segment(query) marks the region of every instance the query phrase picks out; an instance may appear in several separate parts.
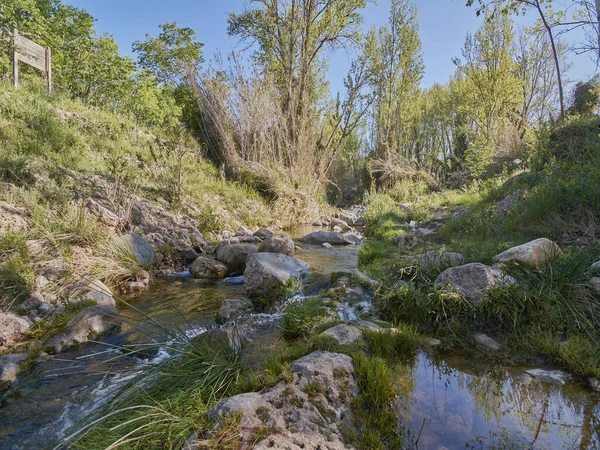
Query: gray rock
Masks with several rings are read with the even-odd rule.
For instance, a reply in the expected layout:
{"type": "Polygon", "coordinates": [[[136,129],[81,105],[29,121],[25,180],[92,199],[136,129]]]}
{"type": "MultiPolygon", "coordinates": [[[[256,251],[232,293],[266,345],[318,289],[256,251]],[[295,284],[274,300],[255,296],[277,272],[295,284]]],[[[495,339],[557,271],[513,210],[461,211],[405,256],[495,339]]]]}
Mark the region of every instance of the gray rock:
{"type": "Polygon", "coordinates": [[[593,290],[598,294],[600,294],[600,277],[593,277],[590,279],[590,283],[591,285],[593,290]]]}
{"type": "Polygon", "coordinates": [[[114,213],[91,198],[87,198],[86,205],[88,211],[97,218],[100,222],[110,227],[116,227],[119,223],[119,217],[114,213]]]}
{"type": "Polygon", "coordinates": [[[336,218],[332,218],[330,222],[330,225],[332,228],[337,227],[343,232],[346,232],[351,230],[351,228],[346,221],[336,218]]]}
{"type": "Polygon", "coordinates": [[[291,255],[294,253],[295,247],[294,241],[287,235],[282,233],[278,233],[266,238],[258,247],[257,252],[279,253],[287,255],[291,255]]]}
{"type": "Polygon", "coordinates": [[[324,243],[328,243],[332,245],[345,245],[352,244],[353,242],[338,232],[333,231],[329,232],[325,231],[319,231],[310,233],[302,238],[300,241],[313,244],[320,245],[324,243]]]}
{"type": "Polygon", "coordinates": [[[44,276],[47,279],[53,281],[57,280],[63,277],[69,270],[69,266],[67,262],[61,259],[52,260],[43,262],[38,265],[35,270],[36,274],[44,276]]]}
{"type": "Polygon", "coordinates": [[[322,247],[327,248],[331,248],[333,247],[330,243],[326,242],[325,241],[322,245],[321,243],[322,247]]]}
{"type": "Polygon", "coordinates": [[[363,238],[354,232],[343,233],[344,238],[350,241],[352,244],[357,245],[361,245],[363,242],[363,238]]]}
{"type": "Polygon", "coordinates": [[[254,236],[259,238],[261,239],[265,239],[274,234],[273,233],[273,232],[267,228],[263,227],[261,227],[253,234],[254,236]]]}
{"type": "Polygon", "coordinates": [[[340,324],[328,329],[321,333],[322,336],[327,336],[332,338],[336,340],[340,345],[348,344],[359,341],[363,341],[363,334],[361,330],[357,327],[352,325],[340,324]]]}
{"type": "Polygon", "coordinates": [[[493,261],[500,263],[514,262],[528,268],[538,268],[548,264],[562,254],[561,250],[555,243],[548,239],[544,238],[540,238],[530,242],[517,246],[511,248],[495,256],[493,261]]]}
{"type": "Polygon", "coordinates": [[[501,214],[505,214],[516,206],[520,202],[524,195],[526,191],[525,190],[521,190],[511,194],[507,196],[503,199],[497,204],[496,211],[501,214]]]}
{"type": "Polygon", "coordinates": [[[48,345],[53,349],[54,353],[59,353],[67,349],[87,342],[95,339],[99,336],[120,326],[120,320],[118,311],[115,307],[109,306],[93,306],[83,310],[70,320],[61,333],[48,341],[48,345]]]}
{"type": "Polygon", "coordinates": [[[570,379],[570,375],[568,373],[561,370],[530,369],[523,372],[532,377],[539,382],[544,382],[556,384],[563,385],[570,379]]]}
{"type": "Polygon", "coordinates": [[[430,337],[424,337],[422,343],[423,341],[423,345],[427,347],[436,347],[440,345],[441,345],[441,341],[438,339],[430,337]]]}
{"type": "Polygon", "coordinates": [[[243,441],[242,445],[262,450],[273,449],[315,449],[340,450],[348,448],[341,439],[341,431],[352,425],[352,399],[358,392],[352,359],[345,355],[326,352],[315,352],[291,364],[292,380],[262,391],[237,395],[221,402],[209,411],[209,416],[219,422],[225,415],[240,414],[240,437],[243,441]],[[269,428],[270,435],[257,443],[254,439],[256,429],[269,428]]]}
{"type": "Polygon", "coordinates": [[[115,308],[116,304],[111,291],[101,280],[95,280],[87,284],[88,291],[82,295],[82,299],[93,301],[99,306],[111,306],[115,308]]]}
{"type": "Polygon", "coordinates": [[[483,333],[477,333],[473,336],[473,340],[479,345],[493,352],[497,352],[500,351],[501,347],[499,343],[485,334],[483,333]]]}
{"type": "Polygon", "coordinates": [[[595,271],[600,271],[600,261],[596,261],[590,266],[590,270],[595,271]]]}
{"type": "Polygon", "coordinates": [[[189,268],[191,275],[195,278],[206,278],[213,279],[224,278],[229,271],[228,267],[221,262],[213,258],[206,256],[199,256],[189,268]]]}
{"type": "Polygon", "coordinates": [[[515,284],[516,280],[510,276],[503,273],[502,270],[479,263],[472,263],[447,269],[439,275],[435,281],[435,285],[439,288],[447,288],[475,301],[480,301],[488,290],[493,287],[502,287],[515,284]]]}
{"type": "Polygon", "coordinates": [[[145,265],[156,265],[156,254],[154,249],[141,235],[134,233],[129,233],[115,238],[114,243],[119,250],[128,253],[133,253],[140,264],[145,265]]]}
{"type": "Polygon", "coordinates": [[[345,222],[350,226],[365,226],[364,214],[366,207],[362,205],[355,205],[347,209],[342,209],[339,214],[339,218],[345,222]]]}
{"type": "Polygon", "coordinates": [[[226,265],[229,269],[238,273],[243,273],[246,267],[248,256],[256,252],[258,248],[254,245],[250,244],[234,244],[228,245],[226,244],[222,245],[220,243],[217,249],[216,259],[226,265]]]}
{"type": "Polygon", "coordinates": [[[430,266],[437,267],[443,266],[450,267],[458,266],[464,264],[464,257],[461,253],[451,252],[429,251],[424,253],[416,255],[415,259],[421,266],[426,267],[430,266]]]}
{"type": "Polygon", "coordinates": [[[429,228],[423,227],[419,228],[416,228],[413,233],[415,235],[413,236],[420,237],[428,236],[436,233],[435,232],[435,231],[429,228]]]}
{"type": "Polygon", "coordinates": [[[24,361],[29,356],[25,353],[20,353],[16,354],[11,354],[0,356],[0,391],[1,391],[9,387],[17,378],[20,372],[19,362],[24,361]]]}
{"type": "Polygon", "coordinates": [[[588,378],[588,383],[591,388],[596,392],[600,393],[600,379],[598,378],[588,378]]]}
{"type": "Polygon", "coordinates": [[[39,275],[35,277],[34,282],[34,290],[39,292],[43,290],[50,282],[46,277],[42,275],[39,275]]]}
{"type": "MultiPolygon", "coordinates": [[[[281,292],[280,291],[291,278],[299,278],[309,270],[309,264],[290,256],[277,253],[255,253],[249,257],[244,275],[244,289],[248,296],[254,300],[262,298],[268,303],[281,292]]],[[[259,300],[259,303],[264,303],[259,300]]]]}
{"type": "Polygon", "coordinates": [[[32,324],[28,319],[9,313],[0,313],[0,350],[4,348],[12,348],[17,343],[28,335],[32,324]]]}

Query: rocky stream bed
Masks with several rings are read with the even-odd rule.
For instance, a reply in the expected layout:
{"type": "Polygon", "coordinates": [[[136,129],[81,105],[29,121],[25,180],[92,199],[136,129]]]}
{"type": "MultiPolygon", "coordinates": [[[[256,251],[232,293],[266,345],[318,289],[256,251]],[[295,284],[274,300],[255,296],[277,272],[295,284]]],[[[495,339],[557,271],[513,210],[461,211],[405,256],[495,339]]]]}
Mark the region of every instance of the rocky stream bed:
{"type": "MultiPolygon", "coordinates": [[[[317,224],[298,228],[290,235],[295,239],[288,253],[284,248],[289,242],[276,242],[278,257],[272,257],[266,262],[257,257],[247,266],[275,264],[276,268],[261,276],[259,290],[270,284],[290,262],[283,257],[289,253],[303,263],[290,271],[307,272],[302,281],[301,292],[286,301],[260,312],[245,298],[252,294],[248,272],[245,280],[239,276],[246,268],[247,253],[237,268],[240,252],[224,253],[232,248],[216,248],[217,259],[196,260],[188,271],[152,280],[149,289],[122,297],[136,309],[119,307],[119,311],[111,310],[115,325],[98,330],[99,337],[79,345],[69,345],[52,355],[42,355],[27,372],[21,374],[0,398],[0,449],[61,448],[61,440],[81,418],[108,400],[136,371],[168,358],[170,354],[168,336],[151,336],[157,340],[164,339],[166,345],[150,353],[114,359],[123,344],[142,343],[148,339],[149,318],[167,328],[178,328],[191,337],[219,330],[226,333],[235,325],[236,333],[231,345],[242,347],[245,361],[251,364],[284,345],[280,324],[285,305],[291,302],[302,302],[330,288],[343,289],[341,300],[329,304],[329,315],[341,323],[323,332],[343,344],[360,340],[363,328],[379,328],[367,277],[360,275],[364,282],[357,285],[351,282],[352,274],[358,274],[358,254],[361,236],[323,235],[325,229],[317,224]],[[234,271],[226,278],[220,272],[234,271]]],[[[437,340],[432,336],[414,357],[397,361],[394,367],[394,379],[399,395],[392,407],[405,429],[411,447],[420,449],[461,448],[562,448],[594,449],[600,446],[600,397],[588,387],[574,382],[569,374],[551,367],[508,365],[495,359],[493,349],[494,341],[482,334],[473,338],[482,345],[482,352],[444,352],[436,349],[437,340]]],[[[267,422],[272,432],[254,448],[305,449],[334,449],[351,448],[343,441],[341,428],[351,426],[351,400],[358,392],[352,358],[339,353],[314,352],[291,364],[292,379],[258,393],[246,393],[221,402],[210,413],[216,421],[223,413],[240,412],[242,430],[252,430],[267,422]],[[327,394],[315,402],[306,389],[312,382],[325,386],[327,394]]],[[[470,274],[465,289],[476,289],[482,279],[505,283],[511,281],[496,270],[483,265],[464,269],[470,274]]],[[[449,271],[439,284],[452,283],[457,274],[449,271]]],[[[65,343],[56,338],[52,345],[60,346],[65,343]]],[[[192,435],[188,447],[196,449],[192,435]]]]}

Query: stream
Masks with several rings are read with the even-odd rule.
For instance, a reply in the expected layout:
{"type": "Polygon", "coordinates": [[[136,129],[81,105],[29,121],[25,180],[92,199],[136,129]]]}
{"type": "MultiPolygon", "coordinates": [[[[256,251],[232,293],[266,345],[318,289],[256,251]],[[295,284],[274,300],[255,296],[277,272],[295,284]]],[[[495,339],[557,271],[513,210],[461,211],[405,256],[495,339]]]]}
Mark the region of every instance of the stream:
{"type": "MultiPolygon", "coordinates": [[[[600,397],[587,388],[568,381],[563,384],[534,381],[521,377],[522,371],[533,367],[503,366],[482,354],[450,353],[423,351],[408,361],[398,361],[393,372],[400,395],[395,406],[415,449],[491,448],[600,449],[600,397]]],[[[119,333],[107,337],[104,342],[89,343],[38,363],[34,370],[20,379],[10,394],[0,402],[0,449],[53,449],[69,428],[93,408],[105,402],[122,382],[143,365],[156,363],[170,355],[164,347],[145,357],[124,357],[114,360],[120,351],[116,346],[130,342],[146,342],[149,334],[140,331],[149,329],[152,321],[135,311],[122,310],[125,320],[119,333]]],[[[137,297],[125,298],[133,306],[164,327],[177,327],[191,337],[216,326],[214,315],[222,300],[242,298],[242,286],[223,280],[211,282],[182,277],[167,277],[153,282],[150,289],[137,297]]],[[[357,269],[359,247],[351,246],[330,248],[301,244],[294,256],[310,264],[310,273],[304,284],[303,295],[309,296],[328,286],[331,272],[357,269]]],[[[252,314],[252,320],[264,321],[275,325],[244,351],[264,354],[284,344],[276,327],[282,309],[268,314],[252,314]]],[[[307,225],[294,230],[291,237],[298,238],[316,229],[307,225]]]]}

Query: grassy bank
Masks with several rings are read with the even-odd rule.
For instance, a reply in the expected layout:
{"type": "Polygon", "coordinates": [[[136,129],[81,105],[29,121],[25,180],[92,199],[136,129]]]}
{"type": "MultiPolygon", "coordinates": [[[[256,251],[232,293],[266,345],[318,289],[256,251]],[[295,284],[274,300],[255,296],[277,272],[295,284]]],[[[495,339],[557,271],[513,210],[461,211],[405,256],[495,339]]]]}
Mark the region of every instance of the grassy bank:
{"type": "MultiPolygon", "coordinates": [[[[60,259],[68,262],[69,268],[62,278],[66,284],[82,279],[101,279],[111,287],[118,286],[123,280],[132,279],[143,267],[129,254],[111,244],[113,234],[126,231],[132,201],[140,200],[155,202],[161,210],[193,219],[206,240],[225,229],[234,230],[239,226],[286,225],[276,219],[269,204],[249,187],[224,179],[216,168],[202,157],[202,149],[190,138],[160,130],[141,130],[130,120],[115,113],[89,107],[60,95],[50,97],[27,86],[15,91],[7,82],[1,82],[0,90],[0,200],[19,211],[17,227],[10,221],[0,224],[0,311],[18,307],[34,289],[34,266],[50,259],[60,259]],[[110,230],[86,209],[86,197],[100,198],[105,205],[119,216],[120,222],[116,229],[110,230]]],[[[53,289],[60,296],[60,285],[53,289]]],[[[168,257],[171,251],[164,247],[164,252],[168,257]]]]}
{"type": "Polygon", "coordinates": [[[505,344],[507,357],[521,359],[542,355],[582,378],[600,376],[600,300],[589,282],[594,273],[589,266],[600,258],[600,248],[597,243],[600,220],[600,141],[597,134],[589,132],[598,122],[594,119],[571,119],[538,143],[533,152],[529,171],[517,171],[475,183],[461,191],[425,192],[406,198],[398,198],[391,192],[371,195],[366,216],[370,239],[359,254],[361,269],[381,282],[376,301],[385,318],[411,324],[423,333],[432,333],[443,340],[445,345],[471,347],[473,332],[484,331],[505,344]],[[556,241],[564,250],[564,255],[548,266],[535,270],[525,269],[517,265],[508,265],[503,269],[518,280],[517,286],[491,290],[480,303],[440,291],[433,286],[433,281],[448,265],[419,265],[411,256],[430,250],[459,252],[465,256],[465,263],[476,262],[491,264],[493,256],[509,248],[544,236],[556,241]],[[467,206],[458,216],[446,218],[438,233],[421,239],[411,248],[394,246],[394,237],[406,234],[411,219],[424,226],[435,220],[431,214],[438,206],[467,206]],[[514,199],[507,209],[505,199],[510,196],[514,199]],[[399,200],[411,201],[411,205],[400,205],[399,200]]]}

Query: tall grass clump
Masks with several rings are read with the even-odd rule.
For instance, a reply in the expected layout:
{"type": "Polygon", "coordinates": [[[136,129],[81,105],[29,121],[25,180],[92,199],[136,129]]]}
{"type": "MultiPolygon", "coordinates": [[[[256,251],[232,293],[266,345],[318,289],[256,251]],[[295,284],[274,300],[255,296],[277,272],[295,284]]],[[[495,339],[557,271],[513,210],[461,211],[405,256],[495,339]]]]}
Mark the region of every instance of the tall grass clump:
{"type": "Polygon", "coordinates": [[[124,446],[132,448],[181,448],[192,433],[206,431],[213,425],[206,412],[219,401],[233,394],[243,372],[240,353],[201,339],[188,339],[182,334],[183,347],[172,345],[171,350],[176,355],[159,364],[149,366],[121,387],[112,400],[86,419],[87,425],[76,425],[77,430],[64,440],[72,448],[98,449],[115,448],[124,446]]]}

